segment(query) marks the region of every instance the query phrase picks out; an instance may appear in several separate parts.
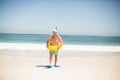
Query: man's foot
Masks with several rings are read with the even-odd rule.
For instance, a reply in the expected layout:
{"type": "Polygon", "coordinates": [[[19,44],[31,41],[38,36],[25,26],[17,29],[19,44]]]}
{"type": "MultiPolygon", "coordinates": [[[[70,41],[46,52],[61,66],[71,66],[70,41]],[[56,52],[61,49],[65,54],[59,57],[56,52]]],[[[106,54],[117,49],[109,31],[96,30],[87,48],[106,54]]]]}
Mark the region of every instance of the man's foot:
{"type": "Polygon", "coordinates": [[[54,65],[54,67],[60,67],[60,65],[54,65]]]}
{"type": "Polygon", "coordinates": [[[46,68],[52,68],[52,66],[51,65],[47,65],[46,68]]]}

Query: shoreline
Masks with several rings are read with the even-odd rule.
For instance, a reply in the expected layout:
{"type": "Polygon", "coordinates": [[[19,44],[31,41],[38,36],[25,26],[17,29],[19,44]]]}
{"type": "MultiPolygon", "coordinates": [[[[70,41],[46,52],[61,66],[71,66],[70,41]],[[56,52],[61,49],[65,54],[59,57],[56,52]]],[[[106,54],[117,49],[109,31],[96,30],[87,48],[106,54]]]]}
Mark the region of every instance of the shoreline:
{"type": "MultiPolygon", "coordinates": [[[[93,56],[95,57],[104,56],[102,57],[107,56],[120,56],[120,46],[103,46],[87,45],[63,45],[62,49],[59,50],[59,55],[62,57],[73,57],[71,56],[78,57],[76,56],[81,57],[91,57],[93,56]]],[[[33,57],[31,56],[38,57],[45,57],[49,55],[49,50],[47,49],[45,44],[35,44],[31,43],[29,44],[25,43],[19,44],[21,43],[0,43],[0,57],[15,57],[13,56],[20,57],[33,57]]]]}
{"type": "MultiPolygon", "coordinates": [[[[78,50],[83,51],[88,51],[103,52],[120,52],[120,46],[109,46],[101,45],[103,46],[99,45],[65,45],[67,44],[63,45],[62,49],[60,50],[70,50],[74,51],[78,50]]],[[[0,43],[0,50],[49,50],[46,48],[46,44],[42,44],[30,43],[0,43]]]]}

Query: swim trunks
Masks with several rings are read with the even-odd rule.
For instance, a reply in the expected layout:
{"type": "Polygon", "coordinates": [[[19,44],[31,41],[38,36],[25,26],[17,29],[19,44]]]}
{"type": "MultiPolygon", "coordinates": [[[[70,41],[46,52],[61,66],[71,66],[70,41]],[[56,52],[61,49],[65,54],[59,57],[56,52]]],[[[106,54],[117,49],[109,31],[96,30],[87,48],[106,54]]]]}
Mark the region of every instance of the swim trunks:
{"type": "Polygon", "coordinates": [[[51,50],[49,51],[56,55],[58,54],[58,50],[51,50]]]}

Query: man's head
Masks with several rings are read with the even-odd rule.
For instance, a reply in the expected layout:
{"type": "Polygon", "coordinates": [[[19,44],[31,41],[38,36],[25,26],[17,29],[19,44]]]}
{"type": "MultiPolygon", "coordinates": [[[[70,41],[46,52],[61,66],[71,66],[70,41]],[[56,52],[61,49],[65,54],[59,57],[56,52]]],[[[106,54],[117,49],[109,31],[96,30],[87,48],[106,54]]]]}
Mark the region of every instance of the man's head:
{"type": "Polygon", "coordinates": [[[53,28],[53,32],[52,30],[53,34],[57,34],[57,28],[55,28],[54,30],[53,28]]]}

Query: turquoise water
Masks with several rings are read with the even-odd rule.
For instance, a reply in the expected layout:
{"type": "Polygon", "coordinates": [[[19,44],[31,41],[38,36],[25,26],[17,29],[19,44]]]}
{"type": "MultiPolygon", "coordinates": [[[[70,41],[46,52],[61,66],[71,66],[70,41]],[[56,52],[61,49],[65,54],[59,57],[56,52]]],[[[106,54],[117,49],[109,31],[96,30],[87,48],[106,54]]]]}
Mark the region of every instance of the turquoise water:
{"type": "MultiPolygon", "coordinates": [[[[91,36],[77,35],[61,35],[62,38],[64,42],[64,44],[68,44],[79,45],[120,45],[120,36],[91,36]]],[[[47,39],[49,36],[48,34],[5,34],[1,33],[0,36],[0,42],[11,43],[46,43],[47,39]]]]}

